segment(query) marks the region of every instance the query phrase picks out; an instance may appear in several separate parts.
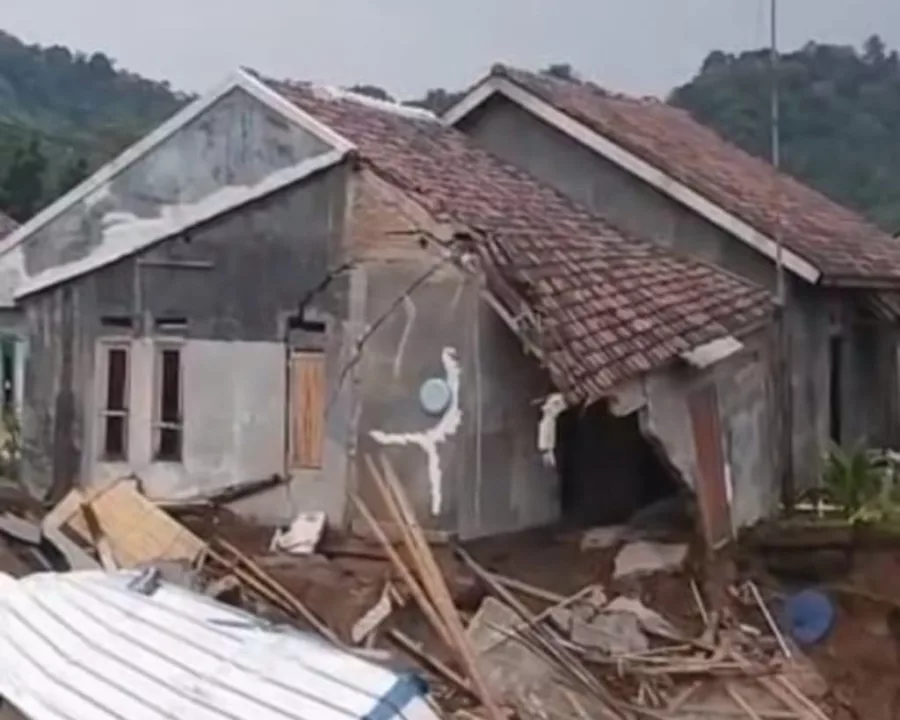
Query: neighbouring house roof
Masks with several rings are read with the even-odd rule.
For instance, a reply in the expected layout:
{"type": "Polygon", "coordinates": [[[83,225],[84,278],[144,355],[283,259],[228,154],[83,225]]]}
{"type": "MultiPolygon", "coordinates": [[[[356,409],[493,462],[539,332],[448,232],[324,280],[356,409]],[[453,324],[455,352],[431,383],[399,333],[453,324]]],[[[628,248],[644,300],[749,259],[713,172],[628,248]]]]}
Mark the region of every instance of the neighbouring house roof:
{"type": "Polygon", "coordinates": [[[14,231],[19,226],[17,222],[7,215],[0,211],[0,240],[14,231]]]}
{"type": "Polygon", "coordinates": [[[856,214],[786,174],[777,172],[768,162],[750,155],[691,117],[690,113],[656,99],[637,99],[611,93],[589,82],[569,81],[499,65],[446,115],[447,122],[456,123],[495,94],[503,95],[694,210],[772,258],[775,254],[774,238],[781,236],[786,268],[811,282],[821,281],[834,284],[900,286],[900,245],[883,231],[856,214]]]}
{"type": "Polygon", "coordinates": [[[361,160],[409,195],[440,220],[464,225],[481,235],[483,255],[519,291],[541,320],[543,358],[555,383],[573,401],[602,396],[624,380],[659,367],[701,345],[767,321],[771,309],[767,292],[717,268],[667,252],[649,243],[623,236],[619,231],[581,209],[559,193],[480,148],[464,134],[425,114],[305,84],[268,81],[269,87],[352,143],[361,160]]]}

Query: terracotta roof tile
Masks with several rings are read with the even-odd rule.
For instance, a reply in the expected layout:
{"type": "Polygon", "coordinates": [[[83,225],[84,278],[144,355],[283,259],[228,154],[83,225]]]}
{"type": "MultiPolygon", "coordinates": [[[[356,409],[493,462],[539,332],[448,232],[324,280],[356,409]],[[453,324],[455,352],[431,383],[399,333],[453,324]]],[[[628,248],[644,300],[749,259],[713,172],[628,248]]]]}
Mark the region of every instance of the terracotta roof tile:
{"type": "Polygon", "coordinates": [[[273,89],[356,145],[362,160],[441,218],[465,225],[483,234],[479,250],[525,298],[541,321],[539,342],[554,383],[574,401],[599,397],[624,380],[672,361],[681,351],[731,333],[739,333],[770,318],[770,298],[763,289],[705,264],[671,254],[648,243],[629,238],[576,206],[558,193],[479,148],[462,133],[433,119],[388,110],[305,84],[268,82],[273,89]]]}
{"type": "Polygon", "coordinates": [[[688,112],[655,99],[636,99],[608,92],[589,82],[568,81],[498,65],[491,73],[505,77],[572,118],[617,143],[768,236],[774,238],[779,217],[776,208],[780,206],[781,238],[787,247],[817,267],[827,280],[847,283],[877,280],[900,286],[900,243],[860,216],[786,174],[776,172],[769,163],[749,154],[697,121],[688,112]]]}

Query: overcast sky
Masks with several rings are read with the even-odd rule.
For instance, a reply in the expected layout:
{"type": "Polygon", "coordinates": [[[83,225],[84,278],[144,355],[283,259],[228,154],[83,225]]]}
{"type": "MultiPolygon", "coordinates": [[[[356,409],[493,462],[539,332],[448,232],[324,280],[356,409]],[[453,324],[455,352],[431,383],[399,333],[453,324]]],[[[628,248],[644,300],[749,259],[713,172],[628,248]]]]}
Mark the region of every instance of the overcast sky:
{"type": "MultiPolygon", "coordinates": [[[[122,66],[156,79],[167,79],[177,88],[197,91],[216,83],[237,65],[252,66],[269,75],[344,85],[363,82],[381,85],[402,98],[420,94],[428,87],[462,88],[497,60],[534,68],[556,61],[572,63],[583,74],[612,89],[643,94],[662,94],[691,76],[710,49],[740,50],[768,43],[768,0],[151,0],[0,0],[0,27],[30,42],[66,45],[74,49],[105,52],[122,66]]],[[[900,46],[900,0],[780,0],[780,20],[783,45],[792,49],[809,39],[858,45],[869,34],[880,33],[890,47],[900,46]]]]}

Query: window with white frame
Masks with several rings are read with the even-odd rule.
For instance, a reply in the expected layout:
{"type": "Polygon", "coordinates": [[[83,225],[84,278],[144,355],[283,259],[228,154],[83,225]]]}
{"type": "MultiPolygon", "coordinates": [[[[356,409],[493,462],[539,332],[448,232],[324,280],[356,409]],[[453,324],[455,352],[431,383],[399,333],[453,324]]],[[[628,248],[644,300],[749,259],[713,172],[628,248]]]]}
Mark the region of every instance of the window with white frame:
{"type": "Polygon", "coordinates": [[[181,462],[183,457],[182,362],[181,346],[175,344],[159,344],[156,352],[155,393],[156,397],[154,417],[154,456],[157,461],[170,462],[181,462]]]}
{"type": "Polygon", "coordinates": [[[103,344],[104,395],[101,413],[101,429],[102,435],[101,454],[104,459],[110,461],[127,461],[128,451],[128,400],[130,384],[129,359],[129,348],[127,344],[103,344]]]}

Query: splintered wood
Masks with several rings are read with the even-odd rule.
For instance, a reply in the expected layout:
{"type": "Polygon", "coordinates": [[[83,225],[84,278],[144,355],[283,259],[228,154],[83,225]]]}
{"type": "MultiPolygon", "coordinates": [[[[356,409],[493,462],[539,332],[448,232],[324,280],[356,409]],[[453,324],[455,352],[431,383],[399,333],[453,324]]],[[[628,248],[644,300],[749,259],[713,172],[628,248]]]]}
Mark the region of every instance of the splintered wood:
{"type": "Polygon", "coordinates": [[[162,560],[184,561],[193,564],[206,549],[206,544],[198,537],[157,507],[149,500],[139,493],[134,483],[124,480],[87,491],[73,490],[44,520],[44,527],[65,527],[86,542],[100,549],[102,556],[111,551],[117,567],[132,568],[162,560]],[[89,509],[87,518],[85,508],[89,509]]]}

